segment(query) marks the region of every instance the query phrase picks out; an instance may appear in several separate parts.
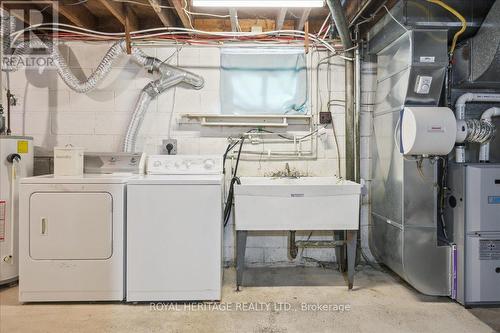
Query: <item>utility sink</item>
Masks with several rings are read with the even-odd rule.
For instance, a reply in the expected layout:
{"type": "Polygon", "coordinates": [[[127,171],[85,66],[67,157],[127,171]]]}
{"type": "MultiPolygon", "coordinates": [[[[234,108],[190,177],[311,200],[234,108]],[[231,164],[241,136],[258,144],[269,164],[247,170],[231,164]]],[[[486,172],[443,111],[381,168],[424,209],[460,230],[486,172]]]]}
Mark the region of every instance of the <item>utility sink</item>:
{"type": "Polygon", "coordinates": [[[235,186],[234,190],[235,210],[235,220],[236,230],[357,230],[359,226],[359,210],[361,185],[353,182],[339,179],[335,177],[300,177],[296,178],[290,177],[240,177],[241,184],[235,186]]]}

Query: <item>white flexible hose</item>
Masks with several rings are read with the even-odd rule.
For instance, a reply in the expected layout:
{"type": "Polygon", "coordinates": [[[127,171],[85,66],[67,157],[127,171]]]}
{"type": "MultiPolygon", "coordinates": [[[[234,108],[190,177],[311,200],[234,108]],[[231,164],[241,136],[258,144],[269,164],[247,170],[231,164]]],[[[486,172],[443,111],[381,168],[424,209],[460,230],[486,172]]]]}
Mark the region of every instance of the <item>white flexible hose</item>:
{"type": "Polygon", "coordinates": [[[10,232],[9,238],[10,240],[10,250],[8,255],[4,256],[3,260],[4,262],[13,263],[15,234],[14,231],[15,223],[14,221],[16,217],[15,212],[15,195],[16,181],[17,177],[16,170],[18,163],[18,159],[13,159],[11,166],[10,179],[10,212],[9,216],[10,228],[9,232],[10,232]]]}

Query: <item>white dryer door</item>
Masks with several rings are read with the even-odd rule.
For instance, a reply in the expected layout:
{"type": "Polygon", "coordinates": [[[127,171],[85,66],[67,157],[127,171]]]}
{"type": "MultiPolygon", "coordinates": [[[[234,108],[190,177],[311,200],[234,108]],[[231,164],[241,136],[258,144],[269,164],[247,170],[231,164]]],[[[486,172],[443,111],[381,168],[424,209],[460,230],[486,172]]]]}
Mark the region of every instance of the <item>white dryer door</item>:
{"type": "Polygon", "coordinates": [[[67,260],[90,259],[109,259],[112,255],[112,197],[109,193],[93,192],[39,192],[32,194],[30,200],[30,256],[34,259],[63,259],[67,260]]]}

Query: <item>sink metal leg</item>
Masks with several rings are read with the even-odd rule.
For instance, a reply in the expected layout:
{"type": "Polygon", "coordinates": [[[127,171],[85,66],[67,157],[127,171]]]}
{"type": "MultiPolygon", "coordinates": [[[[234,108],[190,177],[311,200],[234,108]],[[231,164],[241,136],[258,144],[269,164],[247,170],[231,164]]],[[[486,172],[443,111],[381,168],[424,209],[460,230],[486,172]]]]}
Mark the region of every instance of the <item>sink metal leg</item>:
{"type": "Polygon", "coordinates": [[[237,244],[236,255],[236,291],[239,291],[239,288],[242,283],[244,269],[245,267],[245,255],[247,235],[247,231],[238,230],[237,232],[236,246],[237,244]]]}
{"type": "Polygon", "coordinates": [[[347,262],[348,270],[347,268],[348,280],[348,288],[350,291],[353,287],[355,268],[356,257],[357,241],[357,230],[348,230],[347,233],[347,262]]]}
{"type": "MultiPolygon", "coordinates": [[[[335,247],[335,257],[337,261],[338,266],[338,270],[341,272],[346,272],[347,270],[347,261],[346,248],[345,244],[343,244],[335,247]]],[[[334,231],[334,237],[335,241],[343,242],[346,240],[345,231],[334,231]]]]}

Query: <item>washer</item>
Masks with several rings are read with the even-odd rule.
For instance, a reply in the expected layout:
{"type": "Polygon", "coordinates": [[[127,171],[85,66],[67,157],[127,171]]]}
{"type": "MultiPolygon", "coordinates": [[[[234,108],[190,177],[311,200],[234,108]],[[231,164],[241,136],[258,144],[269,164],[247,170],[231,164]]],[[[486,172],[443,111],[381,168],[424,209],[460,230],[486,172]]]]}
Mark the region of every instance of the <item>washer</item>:
{"type": "MultiPolygon", "coordinates": [[[[20,181],[20,228],[19,241],[20,259],[19,298],[21,302],[74,301],[124,301],[124,243],[126,183],[134,174],[128,173],[118,174],[86,174],[82,176],[58,177],[51,175],[25,178],[20,181]]],[[[138,170],[139,158],[132,157],[134,164],[138,170]]],[[[117,161],[108,156],[100,161],[117,161]]],[[[106,167],[110,163],[100,163],[106,167]]]]}
{"type": "Polygon", "coordinates": [[[147,175],[142,176],[129,180],[127,199],[127,282],[126,300],[131,302],[146,301],[166,301],[221,300],[222,269],[222,160],[220,156],[157,155],[147,157],[147,175]]]}

